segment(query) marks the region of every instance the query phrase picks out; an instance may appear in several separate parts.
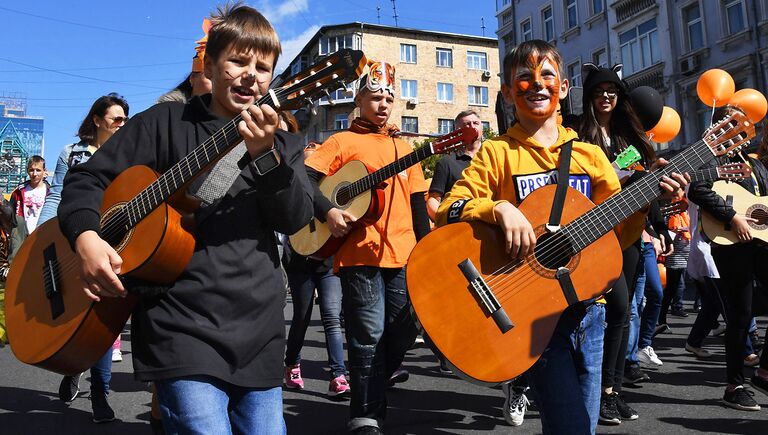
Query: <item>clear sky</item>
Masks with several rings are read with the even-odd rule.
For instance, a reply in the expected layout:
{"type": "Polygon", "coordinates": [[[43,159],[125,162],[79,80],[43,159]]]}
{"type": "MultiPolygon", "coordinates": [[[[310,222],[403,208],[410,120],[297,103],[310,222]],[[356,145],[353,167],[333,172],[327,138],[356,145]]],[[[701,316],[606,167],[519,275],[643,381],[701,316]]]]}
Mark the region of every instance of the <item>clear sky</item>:
{"type": "MultiPolygon", "coordinates": [[[[74,135],[95,98],[115,91],[127,98],[132,116],[152,105],[158,96],[176,86],[189,73],[196,40],[203,36],[201,22],[219,2],[198,0],[133,0],[111,1],[75,0],[7,0],[0,2],[0,22],[3,26],[0,41],[0,94],[19,93],[27,97],[28,115],[45,117],[45,157],[51,172],[62,147],[77,140],[74,135]]],[[[277,72],[281,71],[320,26],[358,21],[395,26],[392,0],[249,0],[248,4],[259,10],[269,18],[281,38],[284,53],[278,64],[277,72]]],[[[485,36],[496,37],[495,0],[397,0],[398,26],[483,36],[480,19],[484,17],[485,36]]]]}

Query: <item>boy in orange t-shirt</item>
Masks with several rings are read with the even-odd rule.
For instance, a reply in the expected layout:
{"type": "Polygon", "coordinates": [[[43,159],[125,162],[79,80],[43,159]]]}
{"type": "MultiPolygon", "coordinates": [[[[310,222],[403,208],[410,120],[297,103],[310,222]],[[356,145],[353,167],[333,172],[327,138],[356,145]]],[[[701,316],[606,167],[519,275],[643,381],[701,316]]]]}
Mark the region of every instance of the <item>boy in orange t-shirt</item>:
{"type": "Polygon", "coordinates": [[[412,345],[417,333],[407,297],[404,266],[417,240],[429,231],[424,195],[427,188],[420,164],[414,165],[385,181],[383,213],[377,221],[367,226],[352,225],[356,218],[322,195],[317,185],[320,178],[334,173],[351,160],[363,161],[370,170],[376,170],[412,152],[409,144],[393,136],[398,128],[387,123],[394,104],[394,68],[389,64],[377,62],[371,65],[370,72],[361,79],[355,102],[360,110],[360,116],[354,120],[349,130],[333,135],[305,162],[309,176],[315,187],[315,216],[325,221],[334,237],[348,237],[335,255],[334,266],[341,278],[349,358],[351,391],[351,419],[348,425],[349,432],[372,434],[383,433],[381,429],[386,411],[385,389],[390,376],[397,370],[406,352],[412,345]]]}

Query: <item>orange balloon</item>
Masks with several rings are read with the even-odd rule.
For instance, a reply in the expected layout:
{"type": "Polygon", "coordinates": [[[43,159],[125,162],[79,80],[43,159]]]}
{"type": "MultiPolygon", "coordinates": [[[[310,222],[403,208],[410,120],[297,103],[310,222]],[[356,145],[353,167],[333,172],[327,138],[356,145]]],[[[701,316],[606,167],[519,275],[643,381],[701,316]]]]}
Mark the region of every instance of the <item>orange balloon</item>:
{"type": "Polygon", "coordinates": [[[712,107],[719,107],[727,104],[730,99],[733,95],[735,91],[735,84],[733,79],[730,74],[723,70],[719,69],[711,69],[704,72],[697,81],[697,93],[701,101],[706,105],[712,107]]]}
{"type": "Polygon", "coordinates": [[[662,288],[666,287],[666,269],[665,265],[661,263],[657,263],[659,273],[661,281],[662,288]]]}
{"type": "Polygon", "coordinates": [[[672,107],[664,106],[660,120],[653,128],[645,133],[654,141],[660,143],[671,141],[679,133],[681,126],[681,120],[679,115],[672,107]]]}
{"type": "Polygon", "coordinates": [[[742,110],[748,117],[752,123],[756,123],[763,119],[768,111],[768,102],[763,94],[753,89],[746,88],[735,92],[731,99],[729,100],[729,104],[742,110]]]}

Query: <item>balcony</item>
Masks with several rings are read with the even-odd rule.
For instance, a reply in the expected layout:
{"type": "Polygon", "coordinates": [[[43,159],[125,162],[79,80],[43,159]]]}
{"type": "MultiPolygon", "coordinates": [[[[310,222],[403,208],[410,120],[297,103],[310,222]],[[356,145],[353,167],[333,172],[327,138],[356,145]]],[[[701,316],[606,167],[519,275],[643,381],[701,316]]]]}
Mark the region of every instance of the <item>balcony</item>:
{"type": "Polygon", "coordinates": [[[619,0],[610,5],[616,10],[617,23],[621,23],[647,10],[658,6],[655,0],[619,0]]]}
{"type": "Polygon", "coordinates": [[[660,92],[664,92],[665,86],[663,78],[664,64],[663,62],[657,64],[635,73],[625,78],[631,90],[639,86],[649,86],[660,92]]]}

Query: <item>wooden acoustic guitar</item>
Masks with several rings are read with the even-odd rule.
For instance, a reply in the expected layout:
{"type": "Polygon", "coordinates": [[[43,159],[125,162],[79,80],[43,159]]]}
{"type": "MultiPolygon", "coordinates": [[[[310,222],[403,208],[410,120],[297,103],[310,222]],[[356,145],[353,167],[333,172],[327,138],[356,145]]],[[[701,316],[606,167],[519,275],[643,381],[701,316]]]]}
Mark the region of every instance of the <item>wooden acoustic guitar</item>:
{"type": "Polygon", "coordinates": [[[754,126],[743,114],[737,113],[717,123],[701,140],[685,149],[666,166],[653,171],[597,206],[576,190],[568,188],[560,229],[550,233],[545,228],[556,188],[554,184],[534,190],[518,207],[533,226],[538,239],[534,253],[521,260],[512,261],[504,251],[505,238],[498,226],[476,221],[450,224],[434,230],[420,241],[411,253],[406,270],[409,296],[418,320],[434,344],[463,377],[483,383],[499,383],[515,378],[532,366],[544,351],[564,310],[571,304],[599,297],[620,277],[622,252],[612,228],[662,194],[658,184],[663,175],[687,172],[699,167],[714,157],[741,147],[754,135],[754,126]],[[557,278],[568,270],[574,292],[564,291],[557,278]]]}
{"type": "MultiPolygon", "coordinates": [[[[93,365],[104,354],[123,328],[136,302],[136,297],[129,294],[127,298],[103,298],[101,302],[94,302],[86,297],[82,289],[80,261],[59,229],[58,219],[52,219],[43,224],[26,239],[15,257],[7,279],[6,300],[8,333],[13,351],[19,360],[56,372],[70,375],[82,372],[93,365]]],[[[242,140],[236,127],[242,118],[238,115],[161,176],[147,166],[134,166],[121,173],[105,190],[101,208],[102,237],[113,246],[123,259],[121,275],[146,281],[165,284],[172,283],[185,268],[193,252],[195,244],[193,236],[181,226],[181,214],[166,202],[177,192],[183,192],[193,179],[207,169],[242,140]]],[[[279,110],[298,109],[328,89],[335,90],[358,78],[367,62],[361,51],[341,50],[322,60],[317,64],[287,80],[283,86],[270,91],[255,104],[267,104],[279,110]]]]}
{"type": "MultiPolygon", "coordinates": [[[[755,239],[768,243],[768,197],[760,197],[754,195],[737,183],[718,181],[713,184],[713,191],[731,204],[736,213],[757,220],[757,222],[749,222],[750,232],[755,239]]],[[[712,242],[721,245],[731,245],[740,242],[737,236],[731,229],[730,225],[716,219],[709,213],[701,211],[702,230],[712,242]]]]}
{"type": "MultiPolygon", "coordinates": [[[[751,168],[745,163],[730,163],[719,166],[707,168],[690,173],[691,181],[702,181],[725,180],[737,180],[749,178],[752,172],[751,168]]],[[[667,205],[660,208],[661,213],[665,219],[688,210],[688,201],[675,201],[667,205]]]]}
{"type": "MultiPolygon", "coordinates": [[[[345,210],[358,219],[353,225],[358,226],[370,225],[378,220],[383,212],[385,202],[382,189],[376,188],[388,179],[400,172],[435,154],[442,154],[462,148],[476,140],[478,133],[474,128],[464,127],[438,138],[403,157],[375,171],[371,171],[362,161],[354,160],[346,163],[334,174],[323,178],[319,185],[320,190],[331,202],[335,207],[345,210]]],[[[303,256],[326,257],[333,255],[344,242],[347,237],[333,237],[327,224],[314,217],[309,223],[289,238],[293,250],[303,256]]]]}

